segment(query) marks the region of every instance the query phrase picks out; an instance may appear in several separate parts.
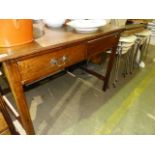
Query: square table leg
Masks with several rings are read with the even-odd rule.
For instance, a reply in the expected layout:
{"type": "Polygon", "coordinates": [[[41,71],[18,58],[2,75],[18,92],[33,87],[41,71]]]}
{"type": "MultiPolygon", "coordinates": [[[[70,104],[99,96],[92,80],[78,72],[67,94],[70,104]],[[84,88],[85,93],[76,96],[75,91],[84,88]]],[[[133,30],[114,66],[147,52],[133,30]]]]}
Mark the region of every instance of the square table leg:
{"type": "Polygon", "coordinates": [[[26,100],[26,98],[24,92],[23,86],[21,80],[20,71],[19,73],[18,67],[16,62],[12,60],[12,61],[5,62],[4,61],[3,66],[5,73],[6,76],[12,92],[15,99],[16,105],[18,109],[20,116],[22,124],[27,134],[35,134],[34,128],[32,122],[30,115],[28,106],[26,100]]]}

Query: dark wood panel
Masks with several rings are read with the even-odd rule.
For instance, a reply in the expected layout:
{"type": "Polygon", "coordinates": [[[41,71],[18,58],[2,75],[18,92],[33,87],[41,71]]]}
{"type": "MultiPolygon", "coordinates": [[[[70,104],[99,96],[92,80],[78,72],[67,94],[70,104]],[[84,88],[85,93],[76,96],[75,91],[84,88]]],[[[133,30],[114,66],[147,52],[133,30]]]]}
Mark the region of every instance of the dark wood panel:
{"type": "Polygon", "coordinates": [[[115,34],[114,34],[102,37],[89,41],[88,42],[88,57],[95,55],[99,53],[103,53],[102,52],[111,48],[116,44],[117,44],[119,36],[117,33],[115,34]]]}

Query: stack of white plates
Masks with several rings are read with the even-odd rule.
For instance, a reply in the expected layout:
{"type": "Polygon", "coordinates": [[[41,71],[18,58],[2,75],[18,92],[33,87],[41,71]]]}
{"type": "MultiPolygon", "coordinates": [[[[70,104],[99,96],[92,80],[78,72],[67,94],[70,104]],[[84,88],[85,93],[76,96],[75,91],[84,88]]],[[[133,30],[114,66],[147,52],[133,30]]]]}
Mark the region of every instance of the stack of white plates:
{"type": "Polygon", "coordinates": [[[88,33],[97,31],[99,28],[104,26],[108,23],[106,23],[106,20],[102,19],[103,20],[98,20],[90,19],[92,20],[88,19],[90,20],[73,20],[67,23],[67,25],[75,29],[77,32],[82,33],[88,33]]]}

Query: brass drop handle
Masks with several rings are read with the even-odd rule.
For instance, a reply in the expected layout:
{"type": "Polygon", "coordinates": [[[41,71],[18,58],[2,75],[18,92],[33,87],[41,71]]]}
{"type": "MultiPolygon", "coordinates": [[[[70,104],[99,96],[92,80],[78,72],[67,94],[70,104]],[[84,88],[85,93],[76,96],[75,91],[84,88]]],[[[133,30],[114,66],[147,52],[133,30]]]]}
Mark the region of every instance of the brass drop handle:
{"type": "Polygon", "coordinates": [[[60,67],[65,65],[68,60],[68,57],[66,55],[62,56],[58,61],[58,64],[56,64],[60,67]]]}
{"type": "Polygon", "coordinates": [[[55,65],[59,64],[58,63],[58,62],[56,58],[52,58],[50,62],[50,64],[55,65]]]}
{"type": "Polygon", "coordinates": [[[68,57],[66,55],[62,56],[62,57],[58,59],[54,58],[51,59],[50,63],[51,65],[55,65],[59,67],[63,66],[64,65],[65,65],[68,60],[68,57]]]}
{"type": "Polygon", "coordinates": [[[67,62],[68,60],[68,58],[65,54],[62,58],[63,63],[64,62],[67,62]]]}

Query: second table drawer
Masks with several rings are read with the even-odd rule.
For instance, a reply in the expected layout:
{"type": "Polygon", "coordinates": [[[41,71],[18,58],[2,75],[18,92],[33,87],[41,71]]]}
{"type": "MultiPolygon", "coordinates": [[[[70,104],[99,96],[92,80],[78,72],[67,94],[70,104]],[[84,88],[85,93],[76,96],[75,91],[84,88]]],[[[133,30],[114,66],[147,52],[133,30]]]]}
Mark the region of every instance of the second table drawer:
{"type": "Polygon", "coordinates": [[[88,41],[88,57],[91,56],[95,55],[104,51],[105,50],[107,50],[113,47],[118,42],[119,36],[118,34],[111,34],[113,35],[109,35],[95,39],[88,41]]]}
{"type": "Polygon", "coordinates": [[[21,76],[23,83],[28,83],[34,80],[36,80],[53,73],[62,69],[66,67],[79,62],[85,59],[86,55],[86,49],[85,44],[81,44],[75,46],[66,48],[61,50],[56,50],[58,51],[51,52],[37,56],[23,60],[19,60],[18,63],[19,70],[21,74],[21,76]]]}

